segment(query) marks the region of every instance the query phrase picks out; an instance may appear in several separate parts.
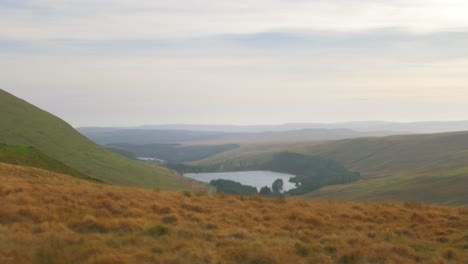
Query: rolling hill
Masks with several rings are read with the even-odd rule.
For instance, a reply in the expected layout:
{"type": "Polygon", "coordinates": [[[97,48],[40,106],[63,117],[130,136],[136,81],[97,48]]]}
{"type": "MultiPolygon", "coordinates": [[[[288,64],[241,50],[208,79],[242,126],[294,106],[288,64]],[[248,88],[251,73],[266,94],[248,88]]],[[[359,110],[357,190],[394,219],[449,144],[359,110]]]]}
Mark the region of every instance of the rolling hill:
{"type": "Polygon", "coordinates": [[[412,174],[372,179],[343,185],[328,186],[316,191],[310,192],[304,196],[310,198],[340,201],[406,201],[422,201],[428,203],[447,205],[468,205],[468,167],[451,171],[442,172],[438,173],[412,174]]]}
{"type": "Polygon", "coordinates": [[[194,165],[203,166],[222,167],[226,170],[243,166],[247,168],[253,164],[265,162],[273,158],[273,154],[282,151],[287,151],[319,156],[336,161],[353,171],[360,172],[363,180],[347,185],[330,186],[307,195],[311,197],[326,199],[355,200],[413,200],[446,204],[468,204],[468,198],[465,191],[468,187],[468,172],[465,168],[468,164],[468,132],[450,132],[447,133],[364,138],[296,144],[284,144],[269,148],[263,145],[257,145],[241,146],[240,148],[215,155],[206,159],[190,163],[194,165]]]}
{"type": "Polygon", "coordinates": [[[410,263],[466,263],[468,256],[468,208],[432,206],[415,203],[328,202],[312,201],[297,197],[277,198],[264,198],[257,196],[232,196],[202,192],[198,193],[151,190],[98,184],[39,169],[0,163],[0,201],[0,263],[228,263],[299,263],[410,263]]]}
{"type": "Polygon", "coordinates": [[[191,163],[195,165],[205,165],[222,164],[226,167],[242,164],[249,164],[254,163],[258,160],[264,160],[271,157],[273,153],[284,151],[295,152],[310,155],[316,155],[337,161],[352,170],[359,171],[366,178],[374,178],[412,173],[417,173],[452,170],[466,166],[468,162],[468,132],[452,132],[448,133],[413,135],[405,135],[382,137],[372,137],[320,142],[307,142],[292,144],[285,144],[265,145],[261,144],[240,146],[240,148],[218,154],[208,158],[191,163]]]}
{"type": "Polygon", "coordinates": [[[135,161],[113,153],[94,143],[79,133],[68,124],[59,118],[36,107],[0,89],[0,143],[15,146],[33,146],[52,158],[56,159],[77,170],[92,177],[111,184],[125,185],[167,189],[190,189],[191,182],[174,174],[168,169],[135,161]]]}
{"type": "Polygon", "coordinates": [[[334,141],[310,146],[305,145],[302,149],[296,149],[298,151],[312,155],[318,155],[338,161],[353,170],[359,171],[364,177],[371,178],[411,174],[418,174],[430,172],[437,172],[450,171],[459,168],[466,167],[468,160],[468,132],[451,132],[447,133],[395,136],[334,141]]]}
{"type": "Polygon", "coordinates": [[[302,151],[311,154],[324,156],[335,160],[354,170],[360,171],[365,180],[347,185],[331,186],[313,192],[307,195],[308,197],[341,200],[370,200],[374,201],[393,200],[412,200],[451,205],[468,205],[468,149],[468,132],[451,132],[434,134],[395,136],[379,138],[367,138],[330,142],[313,146],[305,147],[302,151]]]}

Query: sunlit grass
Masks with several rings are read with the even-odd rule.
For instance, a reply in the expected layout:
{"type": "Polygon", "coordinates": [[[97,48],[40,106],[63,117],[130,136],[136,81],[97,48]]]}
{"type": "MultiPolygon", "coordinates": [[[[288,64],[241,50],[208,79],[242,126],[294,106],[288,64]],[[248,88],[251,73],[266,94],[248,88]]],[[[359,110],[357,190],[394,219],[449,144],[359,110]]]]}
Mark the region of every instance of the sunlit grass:
{"type": "Polygon", "coordinates": [[[430,206],[414,202],[400,203],[350,203],[316,202],[298,198],[264,198],[257,196],[234,196],[201,192],[196,193],[163,191],[110,186],[88,182],[71,177],[31,168],[0,164],[0,263],[345,263],[463,263],[468,261],[468,208],[430,206]]]}

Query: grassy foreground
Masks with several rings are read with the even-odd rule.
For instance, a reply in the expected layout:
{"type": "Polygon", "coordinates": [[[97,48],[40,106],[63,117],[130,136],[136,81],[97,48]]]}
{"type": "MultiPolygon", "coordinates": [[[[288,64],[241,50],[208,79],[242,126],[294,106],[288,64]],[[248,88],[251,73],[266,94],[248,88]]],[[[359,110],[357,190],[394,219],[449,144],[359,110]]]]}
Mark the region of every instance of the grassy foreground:
{"type": "Polygon", "coordinates": [[[254,196],[233,196],[196,193],[162,191],[102,185],[39,169],[0,163],[0,201],[0,263],[466,263],[468,259],[468,208],[430,206],[414,203],[341,203],[308,201],[300,198],[271,199],[254,196]]]}

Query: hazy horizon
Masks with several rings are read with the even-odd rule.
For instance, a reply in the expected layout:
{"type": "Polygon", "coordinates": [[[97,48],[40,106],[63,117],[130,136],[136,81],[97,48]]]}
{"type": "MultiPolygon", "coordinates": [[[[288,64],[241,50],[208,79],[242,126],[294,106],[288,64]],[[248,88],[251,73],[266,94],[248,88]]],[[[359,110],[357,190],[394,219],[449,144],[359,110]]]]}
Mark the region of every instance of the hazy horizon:
{"type": "Polygon", "coordinates": [[[321,124],[326,125],[348,124],[369,123],[378,123],[401,124],[424,123],[435,123],[458,122],[468,122],[468,118],[467,120],[424,120],[402,121],[371,120],[365,120],[334,122],[293,122],[271,123],[195,123],[164,123],[132,124],[120,124],[107,126],[99,125],[95,125],[73,126],[78,128],[107,127],[135,127],[168,126],[237,126],[241,127],[258,126],[274,126],[297,125],[310,125],[314,124],[321,125],[321,124]]]}
{"type": "Polygon", "coordinates": [[[0,0],[0,88],[26,100],[62,118],[74,126],[130,126],[162,124],[204,124],[265,125],[291,123],[327,123],[377,120],[398,122],[467,120],[468,64],[468,2],[460,0],[403,1],[399,0],[378,1],[360,0],[305,1],[301,0],[221,1],[196,0],[192,1],[66,0],[0,0]]]}

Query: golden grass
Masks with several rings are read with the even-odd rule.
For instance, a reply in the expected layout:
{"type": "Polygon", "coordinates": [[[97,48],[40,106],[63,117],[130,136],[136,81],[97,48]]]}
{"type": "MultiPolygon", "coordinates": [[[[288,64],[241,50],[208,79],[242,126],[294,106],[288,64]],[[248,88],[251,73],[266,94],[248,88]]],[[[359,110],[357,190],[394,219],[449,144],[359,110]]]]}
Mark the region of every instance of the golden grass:
{"type": "Polygon", "coordinates": [[[0,164],[0,263],[468,263],[468,208],[431,206],[415,203],[339,203],[310,201],[299,198],[263,198],[256,196],[235,196],[211,194],[206,192],[186,193],[110,186],[97,184],[42,170],[4,164],[0,164]]]}

